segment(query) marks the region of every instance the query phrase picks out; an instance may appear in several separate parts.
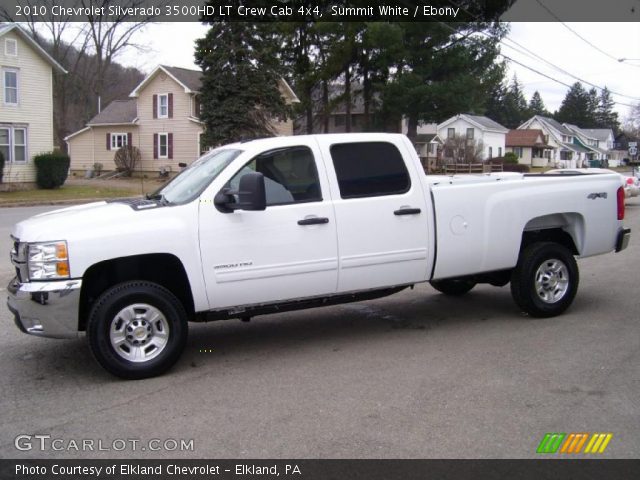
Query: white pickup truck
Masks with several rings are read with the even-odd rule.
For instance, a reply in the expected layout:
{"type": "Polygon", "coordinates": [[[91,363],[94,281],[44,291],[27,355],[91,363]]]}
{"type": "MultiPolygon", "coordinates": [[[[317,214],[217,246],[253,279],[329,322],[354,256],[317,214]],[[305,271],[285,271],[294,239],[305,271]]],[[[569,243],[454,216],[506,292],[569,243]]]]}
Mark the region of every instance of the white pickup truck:
{"type": "Polygon", "coordinates": [[[8,287],[8,305],[21,331],[44,337],[70,338],[85,332],[94,356],[107,371],[124,378],[142,378],[160,374],[177,361],[186,343],[188,322],[236,318],[245,320],[257,315],[370,299],[391,294],[427,280],[442,293],[461,296],[480,282],[502,287],[509,283],[517,306],[532,316],[549,317],[562,313],[573,301],[580,279],[575,259],[625,249],[631,232],[623,227],[624,193],[617,174],[564,176],[507,173],[471,176],[426,176],[410,140],[398,134],[345,134],[269,138],[228,145],[209,152],[154,194],[147,197],[98,202],[41,214],[17,224],[13,230],[14,247],[10,255],[17,274],[8,287]]]}

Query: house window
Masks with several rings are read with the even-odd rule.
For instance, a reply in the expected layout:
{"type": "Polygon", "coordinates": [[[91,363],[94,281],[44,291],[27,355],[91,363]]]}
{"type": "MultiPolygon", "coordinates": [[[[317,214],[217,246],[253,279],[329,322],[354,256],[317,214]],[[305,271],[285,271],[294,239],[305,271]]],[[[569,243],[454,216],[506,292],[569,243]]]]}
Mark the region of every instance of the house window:
{"type": "Polygon", "coordinates": [[[498,147],[498,157],[502,157],[502,147],[498,147]]]}
{"type": "Polygon", "coordinates": [[[4,99],[4,103],[7,105],[18,105],[18,74],[17,70],[4,70],[3,73],[4,99]]]}
{"type": "Polygon", "coordinates": [[[127,145],[128,141],[128,137],[127,133],[112,133],[110,137],[111,139],[111,148],[112,150],[116,150],[122,147],[127,145]]]}
{"type": "Polygon", "coordinates": [[[488,156],[489,158],[493,158],[492,149],[492,147],[488,147],[488,156]]]}
{"type": "Polygon", "coordinates": [[[447,138],[452,139],[455,137],[455,128],[448,128],[447,131],[447,138]]]}
{"type": "Polygon", "coordinates": [[[158,153],[158,158],[168,158],[168,144],[169,146],[168,137],[168,133],[159,133],[158,136],[158,145],[157,149],[158,153]]]}
{"type": "Polygon", "coordinates": [[[523,156],[523,148],[521,147],[515,147],[514,146],[513,151],[518,158],[522,158],[523,156]]]}
{"type": "Polygon", "coordinates": [[[157,117],[160,118],[168,118],[168,108],[169,102],[168,98],[169,98],[168,94],[161,94],[159,95],[158,96],[158,106],[157,117]]]}
{"type": "Polygon", "coordinates": [[[345,125],[346,121],[346,116],[342,114],[337,114],[339,115],[335,115],[334,119],[334,123],[335,127],[341,127],[345,125]]]}
{"type": "Polygon", "coordinates": [[[466,133],[466,138],[469,140],[473,140],[474,138],[474,129],[472,128],[467,128],[466,133]]]}
{"type": "Polygon", "coordinates": [[[5,42],[5,55],[8,56],[17,56],[17,40],[15,39],[6,39],[5,42]]]}
{"type": "Polygon", "coordinates": [[[23,163],[27,161],[27,129],[23,127],[4,126],[0,128],[0,151],[7,163],[23,163]]]}

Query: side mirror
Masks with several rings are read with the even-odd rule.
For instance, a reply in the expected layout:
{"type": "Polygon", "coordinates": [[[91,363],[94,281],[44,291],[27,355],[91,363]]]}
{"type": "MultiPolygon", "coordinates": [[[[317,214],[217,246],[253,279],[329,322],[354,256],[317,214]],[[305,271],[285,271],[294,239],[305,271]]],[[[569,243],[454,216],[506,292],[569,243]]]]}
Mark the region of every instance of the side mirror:
{"type": "Polygon", "coordinates": [[[228,188],[224,189],[217,194],[214,199],[214,203],[217,209],[225,213],[229,213],[235,210],[261,211],[266,209],[266,198],[264,177],[262,173],[252,172],[244,175],[240,178],[238,191],[234,191],[228,188]],[[238,198],[238,202],[235,201],[235,194],[238,198]]]}

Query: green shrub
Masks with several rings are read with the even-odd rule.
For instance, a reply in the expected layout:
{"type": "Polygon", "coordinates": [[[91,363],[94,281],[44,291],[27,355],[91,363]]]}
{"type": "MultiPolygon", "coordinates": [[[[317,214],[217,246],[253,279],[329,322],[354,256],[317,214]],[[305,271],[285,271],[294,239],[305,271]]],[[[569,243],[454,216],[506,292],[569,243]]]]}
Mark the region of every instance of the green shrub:
{"type": "Polygon", "coordinates": [[[518,159],[517,155],[513,152],[506,152],[504,155],[504,163],[507,164],[518,164],[518,159]]]}
{"type": "Polygon", "coordinates": [[[57,188],[63,185],[67,177],[70,164],[70,159],[67,154],[60,152],[49,152],[38,155],[34,157],[34,162],[37,172],[36,181],[39,188],[46,189],[52,189],[57,188]]]}
{"type": "Polygon", "coordinates": [[[2,183],[3,179],[4,170],[5,160],[2,152],[0,152],[0,183],[2,183]]]}

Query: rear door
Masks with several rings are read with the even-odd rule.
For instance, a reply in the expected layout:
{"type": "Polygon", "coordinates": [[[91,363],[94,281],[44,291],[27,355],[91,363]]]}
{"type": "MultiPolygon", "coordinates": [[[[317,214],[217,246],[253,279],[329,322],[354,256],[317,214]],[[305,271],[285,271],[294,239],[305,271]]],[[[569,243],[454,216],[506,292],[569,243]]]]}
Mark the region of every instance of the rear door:
{"type": "Polygon", "coordinates": [[[405,164],[406,147],[399,136],[371,136],[371,141],[343,142],[336,136],[319,141],[330,179],[338,233],[339,268],[338,279],[338,292],[344,292],[413,283],[426,280],[427,274],[428,215],[420,177],[423,173],[416,171],[414,163],[405,164]]]}

